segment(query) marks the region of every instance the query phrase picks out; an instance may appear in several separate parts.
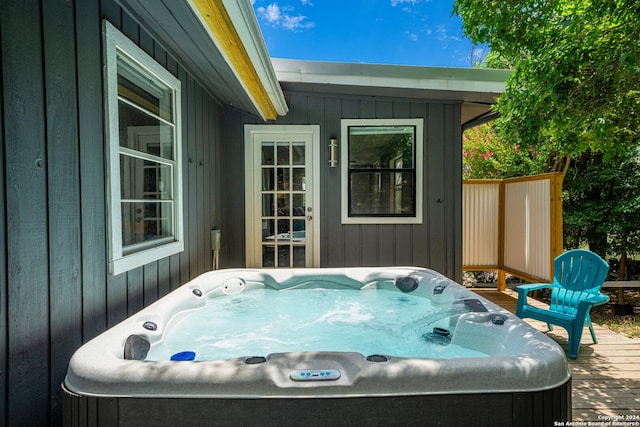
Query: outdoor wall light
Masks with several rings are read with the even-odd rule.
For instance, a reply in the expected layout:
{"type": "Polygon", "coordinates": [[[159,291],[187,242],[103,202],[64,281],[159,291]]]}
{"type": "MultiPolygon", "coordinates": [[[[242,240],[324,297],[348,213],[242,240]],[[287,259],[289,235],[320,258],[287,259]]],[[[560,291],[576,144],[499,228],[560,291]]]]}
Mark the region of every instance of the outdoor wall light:
{"type": "Polygon", "coordinates": [[[338,164],[338,140],[335,138],[330,138],[329,143],[329,166],[332,167],[336,167],[338,164]]]}

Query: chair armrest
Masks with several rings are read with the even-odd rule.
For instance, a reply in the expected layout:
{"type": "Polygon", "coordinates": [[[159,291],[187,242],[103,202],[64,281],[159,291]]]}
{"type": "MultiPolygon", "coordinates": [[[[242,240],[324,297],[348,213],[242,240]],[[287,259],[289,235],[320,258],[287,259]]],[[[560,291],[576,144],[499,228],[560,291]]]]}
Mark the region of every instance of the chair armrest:
{"type": "Polygon", "coordinates": [[[537,283],[535,284],[530,284],[520,285],[516,286],[515,290],[520,294],[522,295],[526,295],[531,291],[532,291],[549,288],[548,289],[555,287],[554,284],[546,283],[537,283]]]}
{"type": "MultiPolygon", "coordinates": [[[[592,295],[585,299],[579,301],[576,315],[576,319],[580,319],[585,319],[586,315],[589,311],[591,307],[602,304],[606,303],[610,298],[605,294],[598,294],[592,295]]],[[[583,320],[581,320],[582,324],[583,320]]]]}
{"type": "Polygon", "coordinates": [[[579,302],[579,305],[595,306],[603,304],[609,301],[609,296],[605,294],[600,293],[598,294],[590,295],[590,296],[584,299],[579,302]]]}

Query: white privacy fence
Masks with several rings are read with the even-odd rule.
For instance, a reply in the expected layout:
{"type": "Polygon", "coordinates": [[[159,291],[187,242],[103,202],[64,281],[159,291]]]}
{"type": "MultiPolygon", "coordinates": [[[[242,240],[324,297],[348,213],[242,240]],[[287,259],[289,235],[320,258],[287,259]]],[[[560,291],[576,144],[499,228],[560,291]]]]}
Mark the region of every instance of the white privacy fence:
{"type": "Polygon", "coordinates": [[[509,273],[529,281],[551,282],[553,274],[553,259],[562,252],[562,182],[564,173],[553,173],[501,180],[466,180],[463,184],[463,269],[468,270],[499,270],[499,287],[504,289],[504,274],[509,273]]]}

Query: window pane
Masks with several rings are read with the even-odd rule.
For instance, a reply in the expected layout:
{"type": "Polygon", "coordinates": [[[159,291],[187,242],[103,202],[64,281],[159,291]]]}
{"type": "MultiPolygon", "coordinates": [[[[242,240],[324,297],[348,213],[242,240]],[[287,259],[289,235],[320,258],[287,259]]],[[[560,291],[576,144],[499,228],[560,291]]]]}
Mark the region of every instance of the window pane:
{"type": "Polygon", "coordinates": [[[129,148],[134,150],[172,160],[174,159],[174,130],[173,126],[167,124],[139,110],[124,102],[119,101],[118,106],[118,114],[120,134],[120,146],[129,148]]]}
{"type": "Polygon", "coordinates": [[[169,122],[174,122],[173,109],[173,90],[151,74],[143,69],[137,64],[129,58],[119,55],[117,60],[118,76],[118,95],[141,108],[154,114],[169,122]]]}
{"type": "Polygon", "coordinates": [[[414,188],[414,172],[350,172],[350,200],[349,211],[350,215],[382,216],[387,215],[400,216],[405,215],[410,216],[415,215],[414,188]]]}
{"type": "Polygon", "coordinates": [[[173,202],[122,202],[122,207],[123,245],[124,247],[161,238],[171,237],[173,234],[173,202]]]}
{"type": "Polygon", "coordinates": [[[415,128],[411,126],[350,126],[349,131],[349,168],[354,169],[392,169],[396,168],[409,169],[414,168],[414,154],[415,128]]]}
{"type": "Polygon", "coordinates": [[[121,196],[122,199],[149,199],[168,200],[172,199],[172,190],[173,168],[169,165],[159,163],[130,156],[125,154],[120,154],[121,196]]]}

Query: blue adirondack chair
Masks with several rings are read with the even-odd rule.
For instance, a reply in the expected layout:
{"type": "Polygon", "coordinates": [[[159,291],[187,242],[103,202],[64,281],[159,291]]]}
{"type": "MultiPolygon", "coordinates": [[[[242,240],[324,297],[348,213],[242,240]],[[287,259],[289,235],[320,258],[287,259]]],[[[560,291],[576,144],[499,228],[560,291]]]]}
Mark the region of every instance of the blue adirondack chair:
{"type": "Polygon", "coordinates": [[[607,295],[600,292],[610,266],[598,255],[587,250],[576,249],[565,252],[554,259],[554,280],[552,284],[533,284],[517,286],[518,298],[516,315],[521,318],[533,318],[547,323],[549,330],[553,330],[553,325],[557,325],[567,330],[569,338],[568,345],[568,357],[572,359],[577,358],[584,325],[589,328],[593,342],[598,343],[589,314],[592,307],[598,305],[606,303],[609,299],[607,295]],[[538,308],[527,303],[527,294],[538,289],[551,288],[551,300],[549,309],[538,308]]]}

